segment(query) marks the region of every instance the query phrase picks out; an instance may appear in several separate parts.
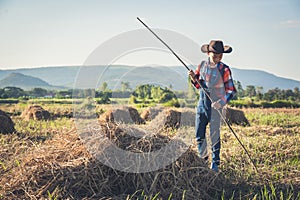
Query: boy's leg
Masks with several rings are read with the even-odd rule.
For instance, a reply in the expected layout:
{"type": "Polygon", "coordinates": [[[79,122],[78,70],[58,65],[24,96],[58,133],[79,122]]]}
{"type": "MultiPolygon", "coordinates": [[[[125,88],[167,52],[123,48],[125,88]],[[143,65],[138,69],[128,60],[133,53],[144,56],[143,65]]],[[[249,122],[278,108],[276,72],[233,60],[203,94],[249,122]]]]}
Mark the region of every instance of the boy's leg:
{"type": "Polygon", "coordinates": [[[206,114],[202,112],[199,112],[199,108],[196,113],[195,127],[196,135],[196,140],[199,153],[201,158],[205,159],[206,160],[208,159],[207,146],[206,137],[205,139],[206,131],[206,127],[208,123],[208,120],[206,114]]]}
{"type": "Polygon", "coordinates": [[[218,167],[220,164],[220,150],[221,146],[220,139],[220,116],[218,112],[218,111],[213,109],[212,112],[210,124],[210,134],[212,146],[212,163],[211,168],[216,171],[218,171],[218,167]]]}

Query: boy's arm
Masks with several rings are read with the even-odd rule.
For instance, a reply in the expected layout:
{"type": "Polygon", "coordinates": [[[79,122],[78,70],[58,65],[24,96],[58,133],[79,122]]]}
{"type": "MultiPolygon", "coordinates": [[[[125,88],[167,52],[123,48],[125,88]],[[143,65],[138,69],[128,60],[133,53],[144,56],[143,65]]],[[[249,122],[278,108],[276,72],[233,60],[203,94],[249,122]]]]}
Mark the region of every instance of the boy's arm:
{"type": "Polygon", "coordinates": [[[198,89],[201,87],[198,82],[201,80],[199,80],[200,74],[200,69],[201,65],[198,65],[196,70],[195,71],[194,73],[191,69],[188,73],[191,78],[191,82],[194,86],[195,87],[198,89]]]}
{"type": "Polygon", "coordinates": [[[236,93],[236,88],[235,88],[231,73],[231,69],[230,71],[229,67],[226,67],[223,75],[223,79],[225,90],[225,94],[219,101],[219,103],[223,106],[229,102],[234,96],[236,93]]]}

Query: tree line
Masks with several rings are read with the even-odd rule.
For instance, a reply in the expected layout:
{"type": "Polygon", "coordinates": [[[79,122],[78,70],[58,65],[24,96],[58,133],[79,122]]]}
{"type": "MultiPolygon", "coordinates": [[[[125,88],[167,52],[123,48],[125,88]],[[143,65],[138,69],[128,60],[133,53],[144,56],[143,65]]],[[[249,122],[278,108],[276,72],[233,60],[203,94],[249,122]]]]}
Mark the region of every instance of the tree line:
{"type": "Polygon", "coordinates": [[[241,99],[247,97],[249,97],[258,100],[271,101],[282,100],[286,100],[299,102],[300,100],[300,94],[298,86],[293,89],[281,89],[277,88],[271,89],[265,92],[263,92],[263,87],[250,85],[247,85],[245,89],[244,89],[239,81],[235,81],[235,85],[237,90],[236,99],[241,99]]]}
{"type": "Polygon", "coordinates": [[[97,89],[78,89],[56,90],[49,90],[42,88],[34,88],[30,90],[26,91],[20,88],[16,87],[10,87],[0,88],[0,99],[6,99],[10,98],[27,100],[33,98],[57,98],[59,99],[76,98],[95,97],[98,104],[106,104],[111,103],[111,98],[129,98],[131,103],[145,103],[149,102],[162,103],[168,103],[172,106],[179,106],[178,100],[176,94],[166,87],[164,88],[158,86],[146,84],[137,86],[134,90],[131,89],[128,82],[122,84],[121,90],[111,91],[113,90],[108,89],[106,81],[97,89]]]}
{"type": "Polygon", "coordinates": [[[57,90],[49,90],[42,88],[34,88],[30,90],[24,90],[20,88],[16,87],[7,87],[3,88],[0,88],[0,98],[4,99],[9,98],[21,98],[25,99],[34,98],[81,98],[89,96],[100,97],[111,97],[111,91],[106,91],[104,92],[99,90],[91,89],[77,89],[57,90]]]}
{"type": "MultiPolygon", "coordinates": [[[[134,89],[131,88],[129,82],[121,82],[122,86],[120,90],[113,91],[109,89],[107,83],[105,82],[97,89],[77,89],[55,90],[49,90],[42,88],[35,88],[26,91],[17,87],[10,87],[0,88],[0,98],[4,99],[9,98],[79,98],[83,98],[88,96],[92,96],[99,99],[99,103],[110,103],[110,98],[131,98],[132,102],[151,100],[162,103],[179,98],[192,99],[197,99],[197,91],[190,83],[187,91],[172,91],[171,88],[157,86],[149,84],[139,85],[134,89]]],[[[250,98],[256,100],[265,101],[286,100],[298,102],[300,101],[300,94],[298,86],[293,89],[282,89],[276,88],[263,92],[263,88],[258,86],[249,85],[244,89],[239,81],[235,81],[235,85],[237,89],[237,93],[234,98],[237,99],[250,98]]]]}
{"type": "Polygon", "coordinates": [[[180,106],[177,95],[170,89],[166,87],[162,87],[150,84],[145,84],[143,85],[138,85],[134,91],[132,93],[130,97],[130,102],[133,103],[162,103],[169,106],[173,106],[178,107],[180,106]]]}

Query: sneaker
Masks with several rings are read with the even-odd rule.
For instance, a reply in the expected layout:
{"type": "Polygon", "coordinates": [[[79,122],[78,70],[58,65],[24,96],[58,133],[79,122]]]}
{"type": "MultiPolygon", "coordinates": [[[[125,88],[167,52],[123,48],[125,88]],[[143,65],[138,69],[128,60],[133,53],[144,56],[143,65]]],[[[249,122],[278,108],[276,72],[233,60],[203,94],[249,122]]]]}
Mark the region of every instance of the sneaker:
{"type": "Polygon", "coordinates": [[[204,158],[208,158],[208,154],[206,144],[203,145],[200,141],[197,146],[200,157],[201,158],[206,159],[204,158]]]}
{"type": "Polygon", "coordinates": [[[211,165],[211,169],[215,171],[216,172],[218,172],[218,165],[216,163],[212,163],[211,165]]]}

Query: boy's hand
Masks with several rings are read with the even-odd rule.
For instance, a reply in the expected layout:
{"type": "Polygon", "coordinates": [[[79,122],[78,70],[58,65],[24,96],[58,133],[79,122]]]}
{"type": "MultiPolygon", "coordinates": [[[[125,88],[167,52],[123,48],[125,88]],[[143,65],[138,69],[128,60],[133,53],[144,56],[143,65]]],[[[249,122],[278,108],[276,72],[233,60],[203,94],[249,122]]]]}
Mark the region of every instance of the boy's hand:
{"type": "Polygon", "coordinates": [[[196,82],[195,76],[196,76],[194,72],[192,71],[194,70],[189,70],[188,74],[191,78],[193,82],[196,82]]]}
{"type": "Polygon", "coordinates": [[[213,102],[212,105],[213,108],[217,110],[223,107],[222,106],[219,102],[213,102]]]}

